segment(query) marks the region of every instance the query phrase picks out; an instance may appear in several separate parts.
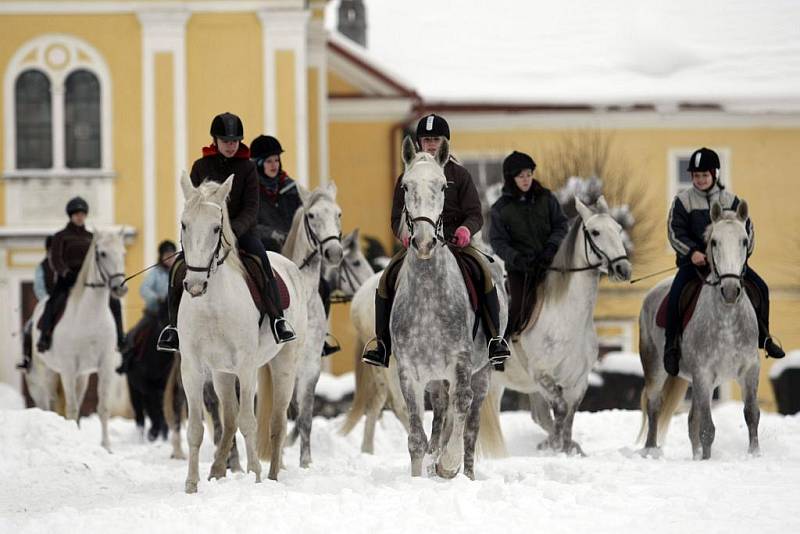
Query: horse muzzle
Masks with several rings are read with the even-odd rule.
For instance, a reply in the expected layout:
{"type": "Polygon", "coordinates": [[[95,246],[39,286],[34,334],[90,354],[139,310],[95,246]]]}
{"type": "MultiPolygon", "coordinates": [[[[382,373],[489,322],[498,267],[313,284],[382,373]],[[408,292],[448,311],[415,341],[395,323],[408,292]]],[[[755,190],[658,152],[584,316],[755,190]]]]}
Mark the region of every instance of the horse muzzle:
{"type": "Polygon", "coordinates": [[[207,292],[208,286],[208,281],[206,280],[199,282],[189,283],[186,279],[183,283],[184,289],[191,297],[199,297],[203,295],[207,292]]]}
{"type": "Polygon", "coordinates": [[[323,247],[323,258],[328,265],[339,266],[343,259],[344,252],[341,243],[338,241],[332,241],[323,247]]]}
{"type": "Polygon", "coordinates": [[[124,298],[127,293],[129,289],[127,285],[121,284],[119,285],[112,285],[110,289],[112,297],[119,299],[124,298]]]}
{"type": "Polygon", "coordinates": [[[737,302],[742,292],[742,285],[740,279],[733,277],[725,278],[720,281],[720,291],[725,303],[731,305],[737,302]]]}
{"type": "Polygon", "coordinates": [[[425,239],[417,237],[412,237],[410,242],[411,246],[416,252],[418,258],[422,260],[428,260],[432,257],[434,248],[435,248],[437,242],[435,238],[431,239],[425,239]]]}
{"type": "Polygon", "coordinates": [[[614,262],[609,269],[609,273],[612,279],[616,281],[626,281],[630,280],[632,273],[632,267],[631,263],[626,259],[625,259],[614,262]]]}

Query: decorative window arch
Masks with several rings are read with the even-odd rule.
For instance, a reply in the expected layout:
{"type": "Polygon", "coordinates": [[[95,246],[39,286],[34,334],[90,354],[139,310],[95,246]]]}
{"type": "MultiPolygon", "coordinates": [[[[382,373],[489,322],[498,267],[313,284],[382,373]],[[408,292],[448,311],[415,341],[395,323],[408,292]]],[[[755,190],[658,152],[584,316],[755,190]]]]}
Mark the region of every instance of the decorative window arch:
{"type": "Polygon", "coordinates": [[[5,176],[90,175],[94,173],[109,173],[113,168],[111,138],[112,86],[108,68],[103,58],[91,45],[73,35],[47,34],[29,41],[19,48],[9,63],[4,76],[4,111],[6,136],[4,150],[5,176]]]}

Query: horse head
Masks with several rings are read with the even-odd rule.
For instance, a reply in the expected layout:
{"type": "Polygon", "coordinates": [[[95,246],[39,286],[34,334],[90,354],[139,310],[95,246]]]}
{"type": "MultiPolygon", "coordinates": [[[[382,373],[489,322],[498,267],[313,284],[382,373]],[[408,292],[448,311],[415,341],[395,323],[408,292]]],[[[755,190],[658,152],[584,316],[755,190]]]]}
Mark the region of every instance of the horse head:
{"type": "Polygon", "coordinates": [[[591,254],[600,263],[599,268],[608,274],[611,279],[617,281],[629,280],[632,272],[632,267],[624,247],[621,225],[610,215],[607,203],[603,196],[600,196],[595,205],[595,210],[590,209],[576,197],[574,203],[582,221],[587,260],[591,254]]]}
{"type": "Polygon", "coordinates": [[[714,278],[713,285],[718,283],[724,301],[728,304],[736,303],[742,292],[742,279],[746,264],[749,245],[749,238],[746,226],[749,210],[746,202],[742,201],[738,206],[736,212],[725,211],[718,202],[713,202],[710,213],[712,222],[706,230],[705,240],[707,244],[706,255],[714,278]]]}
{"type": "Polygon", "coordinates": [[[209,278],[232,250],[235,237],[229,223],[226,202],[233,183],[233,174],[221,184],[211,181],[206,181],[196,188],[184,171],[181,178],[181,184],[185,200],[184,209],[181,218],[181,240],[187,271],[183,288],[193,297],[201,296],[206,292],[209,278]]]}
{"type": "Polygon", "coordinates": [[[336,201],[337,188],[334,182],[329,182],[310,192],[300,188],[300,194],[303,205],[306,234],[309,241],[314,247],[319,247],[319,251],[326,266],[338,267],[344,254],[341,241],[341,221],[342,211],[336,201]]]}
{"type": "Polygon", "coordinates": [[[100,279],[97,283],[107,286],[111,292],[113,298],[123,298],[129,289],[124,283],[125,255],[125,249],[123,241],[123,229],[119,233],[113,232],[97,232],[94,239],[94,248],[96,271],[95,276],[100,279]]]}
{"type": "Polygon", "coordinates": [[[404,217],[410,239],[410,244],[420,259],[426,260],[431,258],[434,248],[438,242],[444,243],[442,232],[442,214],[444,206],[445,190],[447,183],[444,173],[444,167],[449,158],[449,143],[444,139],[435,156],[422,152],[417,152],[414,144],[410,137],[405,137],[403,144],[402,153],[405,166],[405,171],[401,179],[401,186],[405,201],[405,212],[404,217]]]}

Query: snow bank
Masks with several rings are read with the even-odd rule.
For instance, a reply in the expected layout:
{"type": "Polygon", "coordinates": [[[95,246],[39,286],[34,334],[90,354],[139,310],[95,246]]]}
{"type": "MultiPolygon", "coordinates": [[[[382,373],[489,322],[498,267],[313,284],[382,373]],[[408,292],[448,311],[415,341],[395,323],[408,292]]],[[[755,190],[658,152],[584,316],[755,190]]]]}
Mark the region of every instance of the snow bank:
{"type": "Polygon", "coordinates": [[[336,402],[342,400],[346,395],[354,393],[355,383],[355,377],[353,372],[349,372],[341,375],[334,375],[330,373],[322,372],[315,391],[316,395],[320,396],[330,401],[336,402]]]}
{"type": "Polygon", "coordinates": [[[23,409],[25,406],[24,399],[18,391],[10,385],[5,383],[0,382],[0,409],[7,409],[12,410],[23,409]]]}
{"type": "Polygon", "coordinates": [[[598,363],[595,368],[596,371],[602,373],[610,373],[625,374],[639,376],[643,376],[643,371],[639,354],[634,352],[613,351],[606,354],[598,363]]]}
{"type": "Polygon", "coordinates": [[[387,412],[376,428],[376,455],[360,454],[362,423],[347,438],[336,434],[343,420],[315,418],[312,439],[314,462],[309,470],[298,469],[298,447],[288,448],[279,482],[254,483],[253,475],[234,474],[221,481],[205,481],[213,455],[208,431],[200,455],[201,480],[198,495],[183,495],[186,461],[170,460],[168,443],[140,443],[133,421],[113,418],[110,426],[113,455],[99,447],[100,426],[96,416],[82,421],[81,428],[53,414],[34,410],[0,410],[0,473],[0,531],[17,533],[88,532],[197,534],[202,532],[358,534],[428,532],[488,533],[541,531],[550,534],[648,532],[800,532],[800,517],[796,512],[796,489],[800,474],[800,417],[784,417],[769,413],[762,414],[760,429],[762,457],[747,456],[747,433],[740,403],[730,403],[713,410],[716,433],[712,461],[692,462],[685,414],[675,417],[660,460],[642,459],[634,450],[641,415],[637,412],[615,411],[576,414],[574,436],[588,455],[584,458],[539,452],[536,445],[545,438],[526,412],[503,413],[501,421],[511,457],[498,460],[477,459],[475,482],[460,476],[450,482],[429,476],[411,479],[405,434],[399,422],[387,412]]]}
{"type": "Polygon", "coordinates": [[[771,379],[777,379],[786,369],[800,369],[800,350],[795,350],[787,353],[787,355],[782,359],[777,360],[772,364],[769,375],[771,379]]]}

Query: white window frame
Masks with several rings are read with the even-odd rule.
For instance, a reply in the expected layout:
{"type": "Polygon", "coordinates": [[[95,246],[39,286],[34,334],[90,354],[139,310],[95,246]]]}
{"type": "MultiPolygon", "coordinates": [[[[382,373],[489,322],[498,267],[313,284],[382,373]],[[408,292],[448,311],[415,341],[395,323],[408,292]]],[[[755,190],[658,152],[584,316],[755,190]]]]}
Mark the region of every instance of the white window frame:
{"type": "MultiPolygon", "coordinates": [[[[676,147],[668,150],[667,157],[667,211],[671,208],[674,197],[682,190],[679,184],[679,159],[684,158],[689,159],[698,147],[676,147]]],[[[711,147],[720,156],[720,177],[721,181],[727,189],[732,189],[731,158],[731,149],[728,147],[711,147]]]]}
{"type": "Polygon", "coordinates": [[[28,41],[17,50],[9,63],[4,76],[4,129],[6,133],[4,141],[4,178],[17,178],[34,177],[39,178],[54,177],[107,178],[113,173],[112,122],[112,98],[113,88],[109,69],[103,57],[88,43],[73,36],[61,34],[46,34],[28,41]],[[15,91],[16,81],[21,73],[28,70],[38,70],[47,76],[51,85],[52,111],[52,131],[53,163],[50,169],[17,169],[16,156],[16,116],[15,91]],[[86,70],[96,76],[100,85],[100,99],[101,157],[100,168],[67,168],[65,164],[65,145],[64,88],[67,77],[77,70],[86,70]]]}
{"type": "Polygon", "coordinates": [[[485,153],[481,154],[469,154],[462,157],[458,157],[458,159],[464,166],[468,165],[477,165],[479,169],[478,176],[472,176],[474,182],[479,193],[483,194],[488,186],[487,181],[487,175],[486,168],[487,164],[497,162],[501,167],[504,156],[499,154],[492,154],[485,153]]]}

